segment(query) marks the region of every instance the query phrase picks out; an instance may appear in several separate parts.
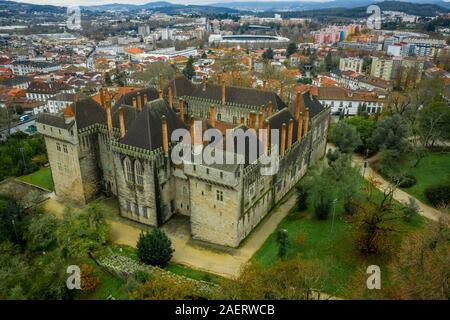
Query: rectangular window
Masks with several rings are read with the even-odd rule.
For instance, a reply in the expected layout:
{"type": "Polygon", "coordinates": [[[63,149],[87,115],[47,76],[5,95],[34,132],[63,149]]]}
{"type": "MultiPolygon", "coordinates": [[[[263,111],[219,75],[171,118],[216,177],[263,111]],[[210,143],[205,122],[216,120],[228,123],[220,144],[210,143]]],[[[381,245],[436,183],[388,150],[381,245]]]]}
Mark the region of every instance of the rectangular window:
{"type": "Polygon", "coordinates": [[[217,190],[216,193],[217,200],[223,202],[223,191],[217,190]]]}
{"type": "Polygon", "coordinates": [[[61,151],[61,147],[60,143],[56,143],[56,145],[57,151],[61,151]]]}
{"type": "Polygon", "coordinates": [[[131,212],[131,203],[128,199],[126,202],[127,210],[129,212],[131,212]]]}
{"type": "Polygon", "coordinates": [[[144,218],[148,218],[148,208],[147,207],[143,207],[143,216],[144,218]]]}
{"type": "Polygon", "coordinates": [[[139,215],[139,208],[138,204],[135,203],[134,206],[134,212],[138,217],[139,215]]]}
{"type": "Polygon", "coordinates": [[[67,145],[63,144],[65,145],[63,145],[64,153],[68,153],[67,145]]]}

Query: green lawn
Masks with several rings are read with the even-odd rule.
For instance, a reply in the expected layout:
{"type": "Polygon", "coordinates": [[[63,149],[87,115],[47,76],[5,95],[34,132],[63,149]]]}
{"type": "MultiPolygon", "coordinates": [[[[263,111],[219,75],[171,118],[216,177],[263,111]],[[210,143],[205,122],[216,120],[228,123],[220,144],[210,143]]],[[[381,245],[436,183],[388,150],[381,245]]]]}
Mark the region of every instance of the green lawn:
{"type": "Polygon", "coordinates": [[[80,299],[87,300],[104,300],[108,299],[123,300],[128,300],[128,294],[125,287],[125,281],[119,277],[108,272],[104,270],[93,262],[90,260],[85,263],[92,265],[95,269],[94,275],[100,279],[100,283],[94,292],[88,293],[83,293],[80,295],[80,299]]]}
{"type": "Polygon", "coordinates": [[[54,190],[54,186],[51,171],[49,167],[43,167],[39,169],[39,170],[28,175],[22,176],[18,178],[21,180],[29,183],[43,188],[52,191],[54,190]]]}
{"type": "MultiPolygon", "coordinates": [[[[356,239],[349,224],[345,222],[342,205],[338,204],[336,210],[336,219],[331,237],[332,213],[326,221],[319,221],[314,218],[310,207],[305,212],[299,212],[294,206],[290,211],[287,217],[283,219],[275,231],[255,254],[251,260],[255,263],[266,267],[270,266],[279,259],[277,255],[278,249],[276,238],[278,230],[287,229],[290,241],[290,247],[288,253],[288,258],[296,256],[306,260],[315,260],[324,268],[325,274],[323,291],[328,294],[349,298],[360,298],[349,289],[348,285],[354,276],[356,271],[373,264],[379,265],[382,269],[386,262],[386,257],[364,257],[357,252],[355,243],[356,239]],[[297,239],[302,233],[304,237],[304,244],[297,243],[297,239]]],[[[398,222],[401,229],[406,232],[419,227],[424,219],[420,216],[416,216],[408,225],[404,221],[398,222]]],[[[384,272],[381,285],[385,286],[389,284],[388,275],[384,272]]]]}
{"type": "Polygon", "coordinates": [[[181,275],[192,279],[205,281],[213,283],[220,283],[223,278],[221,276],[202,271],[189,268],[181,265],[169,263],[166,267],[165,269],[179,275],[181,275]]]}
{"type": "Polygon", "coordinates": [[[413,167],[415,160],[413,156],[409,155],[405,157],[401,164],[401,167],[403,171],[410,173],[416,177],[417,182],[413,187],[402,189],[427,204],[432,205],[425,196],[424,192],[427,187],[443,183],[450,183],[450,152],[446,153],[431,153],[421,160],[419,164],[416,168],[413,167]]]}

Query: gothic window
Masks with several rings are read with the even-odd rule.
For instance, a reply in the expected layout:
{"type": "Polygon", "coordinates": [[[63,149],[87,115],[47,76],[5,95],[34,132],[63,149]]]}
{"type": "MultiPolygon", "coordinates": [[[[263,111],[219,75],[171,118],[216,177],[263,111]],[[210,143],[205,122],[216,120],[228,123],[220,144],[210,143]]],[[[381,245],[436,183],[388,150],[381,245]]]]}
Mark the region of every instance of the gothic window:
{"type": "Polygon", "coordinates": [[[131,162],[129,158],[125,158],[124,162],[125,178],[127,181],[132,183],[134,179],[133,178],[133,170],[131,162]]]}
{"type": "Polygon", "coordinates": [[[135,168],[136,184],[142,186],[144,183],[143,172],[143,168],[141,164],[137,159],[135,162],[135,168]]]}

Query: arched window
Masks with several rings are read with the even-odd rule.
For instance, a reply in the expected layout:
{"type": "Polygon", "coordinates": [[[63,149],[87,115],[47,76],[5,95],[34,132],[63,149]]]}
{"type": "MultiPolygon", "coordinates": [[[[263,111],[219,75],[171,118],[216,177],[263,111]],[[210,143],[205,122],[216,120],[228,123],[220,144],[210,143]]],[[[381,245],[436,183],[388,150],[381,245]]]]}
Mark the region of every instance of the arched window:
{"type": "Polygon", "coordinates": [[[131,182],[132,183],[134,181],[133,176],[133,170],[131,162],[129,158],[125,158],[124,163],[125,178],[127,182],[131,182]]]}
{"type": "Polygon", "coordinates": [[[135,163],[135,172],[136,184],[142,186],[144,183],[143,172],[143,168],[139,160],[136,160],[135,163]]]}

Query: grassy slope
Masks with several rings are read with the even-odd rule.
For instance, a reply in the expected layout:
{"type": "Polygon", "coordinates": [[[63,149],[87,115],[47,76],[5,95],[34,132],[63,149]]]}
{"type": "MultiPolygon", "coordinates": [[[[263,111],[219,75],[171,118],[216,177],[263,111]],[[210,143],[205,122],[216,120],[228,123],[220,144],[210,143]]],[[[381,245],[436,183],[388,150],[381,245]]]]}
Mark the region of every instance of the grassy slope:
{"type": "Polygon", "coordinates": [[[404,190],[425,203],[431,205],[431,204],[425,196],[424,191],[426,188],[430,186],[447,182],[448,184],[450,181],[450,153],[432,153],[425,157],[415,169],[413,166],[415,162],[414,157],[410,156],[405,157],[405,160],[401,163],[401,167],[403,170],[412,174],[416,177],[417,183],[413,186],[404,190]]]}
{"type": "Polygon", "coordinates": [[[52,191],[54,190],[54,186],[50,168],[48,167],[44,167],[39,169],[39,170],[28,175],[22,176],[18,178],[21,180],[27,182],[31,184],[36,185],[48,190],[52,191]]]}
{"type": "MultiPolygon", "coordinates": [[[[315,260],[325,269],[324,292],[340,297],[353,298],[360,298],[348,286],[358,269],[374,264],[378,265],[385,271],[386,257],[372,257],[362,256],[357,252],[355,243],[356,239],[349,224],[344,221],[342,204],[338,204],[336,210],[336,218],[331,239],[329,237],[332,221],[331,217],[325,221],[318,221],[313,218],[312,208],[308,207],[307,211],[299,212],[294,206],[287,217],[282,221],[274,232],[252,258],[255,263],[268,267],[278,260],[277,254],[278,248],[276,237],[278,230],[284,229],[288,231],[290,242],[289,257],[298,256],[303,259],[310,260],[315,260]],[[296,240],[300,233],[304,235],[304,244],[298,244],[296,240]]],[[[398,227],[406,232],[419,227],[424,219],[420,216],[416,216],[409,225],[399,220],[398,227]]],[[[382,279],[384,288],[389,285],[388,273],[382,279]]]]}

